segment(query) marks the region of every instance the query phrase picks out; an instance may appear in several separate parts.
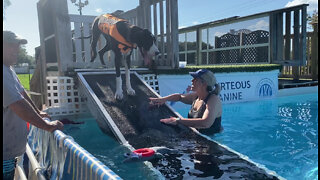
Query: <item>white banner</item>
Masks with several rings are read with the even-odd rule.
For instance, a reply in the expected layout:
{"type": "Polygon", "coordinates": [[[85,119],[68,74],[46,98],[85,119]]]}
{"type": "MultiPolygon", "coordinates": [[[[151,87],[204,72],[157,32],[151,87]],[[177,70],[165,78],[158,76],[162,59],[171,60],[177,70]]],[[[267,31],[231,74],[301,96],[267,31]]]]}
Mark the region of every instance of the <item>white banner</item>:
{"type": "MultiPolygon", "coordinates": [[[[259,100],[267,98],[272,98],[277,96],[278,90],[278,78],[279,70],[271,70],[273,71],[259,72],[246,72],[224,73],[215,73],[217,81],[221,88],[220,98],[223,103],[233,103],[259,100]]],[[[158,75],[159,87],[161,96],[166,96],[170,94],[177,93],[185,93],[187,88],[191,83],[192,75],[158,75]]],[[[177,102],[175,106],[180,106],[177,102]]]]}

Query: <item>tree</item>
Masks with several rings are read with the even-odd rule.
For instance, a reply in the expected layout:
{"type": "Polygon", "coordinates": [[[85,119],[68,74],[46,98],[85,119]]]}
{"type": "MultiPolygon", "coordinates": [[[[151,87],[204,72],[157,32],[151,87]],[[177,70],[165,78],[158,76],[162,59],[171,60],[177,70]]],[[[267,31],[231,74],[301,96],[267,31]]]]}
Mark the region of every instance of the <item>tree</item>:
{"type": "Polygon", "coordinates": [[[315,10],[312,15],[308,15],[307,19],[308,23],[308,24],[312,26],[314,24],[318,24],[318,10],[315,10]]]}
{"type": "Polygon", "coordinates": [[[32,56],[28,55],[26,49],[24,45],[21,45],[18,56],[18,59],[17,64],[28,63],[29,65],[33,65],[35,62],[35,58],[32,56]]]}
{"type": "Polygon", "coordinates": [[[7,7],[11,5],[11,4],[10,0],[3,0],[3,19],[5,19],[5,11],[7,8],[7,7]]]}

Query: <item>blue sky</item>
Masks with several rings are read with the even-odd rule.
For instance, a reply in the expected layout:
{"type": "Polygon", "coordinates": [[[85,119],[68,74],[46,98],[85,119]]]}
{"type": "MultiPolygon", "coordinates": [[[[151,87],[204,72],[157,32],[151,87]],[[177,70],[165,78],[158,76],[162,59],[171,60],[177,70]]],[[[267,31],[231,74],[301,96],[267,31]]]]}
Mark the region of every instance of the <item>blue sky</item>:
{"type": "MultiPolygon", "coordinates": [[[[286,7],[305,3],[309,4],[308,8],[308,13],[312,13],[316,9],[318,9],[318,0],[196,0],[198,1],[190,0],[178,0],[178,5],[179,27],[186,27],[207,22],[221,19],[234,16],[244,16],[262,12],[269,11],[286,7]]],[[[38,0],[10,0],[11,4],[6,11],[6,18],[3,23],[3,30],[10,30],[27,39],[28,41],[26,48],[29,55],[34,55],[34,48],[40,45],[39,31],[38,29],[37,4],[38,0]]],[[[138,7],[139,0],[89,0],[89,4],[82,11],[83,15],[99,15],[105,13],[109,13],[119,9],[126,11],[138,7]]],[[[79,14],[77,7],[68,0],[68,4],[69,14],[79,14]]]]}

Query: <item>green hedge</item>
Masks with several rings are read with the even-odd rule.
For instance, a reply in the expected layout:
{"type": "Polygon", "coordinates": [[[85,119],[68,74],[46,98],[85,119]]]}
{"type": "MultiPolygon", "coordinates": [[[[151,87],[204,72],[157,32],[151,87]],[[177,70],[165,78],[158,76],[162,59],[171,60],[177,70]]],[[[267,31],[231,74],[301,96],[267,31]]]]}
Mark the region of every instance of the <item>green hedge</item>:
{"type": "Polygon", "coordinates": [[[173,69],[165,69],[167,70],[161,69],[156,70],[154,71],[158,74],[188,74],[189,72],[193,72],[198,70],[199,69],[206,69],[210,70],[215,73],[222,73],[241,72],[260,72],[262,71],[281,70],[282,66],[278,64],[259,64],[257,65],[211,65],[191,66],[186,66],[185,68],[173,69]]]}
{"type": "MultiPolygon", "coordinates": [[[[184,67],[186,68],[172,69],[158,69],[151,71],[143,71],[138,73],[144,74],[148,73],[165,74],[188,74],[189,72],[193,72],[203,68],[210,70],[215,73],[221,73],[242,72],[257,72],[266,71],[277,70],[281,71],[282,67],[282,65],[276,64],[252,64],[248,65],[209,65],[189,66],[184,67]]],[[[58,67],[49,67],[51,68],[47,68],[47,71],[58,71],[58,67]]]]}

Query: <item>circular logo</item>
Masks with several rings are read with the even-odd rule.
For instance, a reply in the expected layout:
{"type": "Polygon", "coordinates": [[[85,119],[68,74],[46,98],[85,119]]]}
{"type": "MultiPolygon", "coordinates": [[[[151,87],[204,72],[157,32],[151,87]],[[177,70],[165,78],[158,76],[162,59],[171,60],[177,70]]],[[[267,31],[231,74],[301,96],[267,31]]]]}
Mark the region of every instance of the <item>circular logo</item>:
{"type": "Polygon", "coordinates": [[[256,94],[260,97],[270,97],[275,95],[275,87],[273,81],[268,78],[265,78],[261,80],[257,85],[256,90],[256,94]]]}

